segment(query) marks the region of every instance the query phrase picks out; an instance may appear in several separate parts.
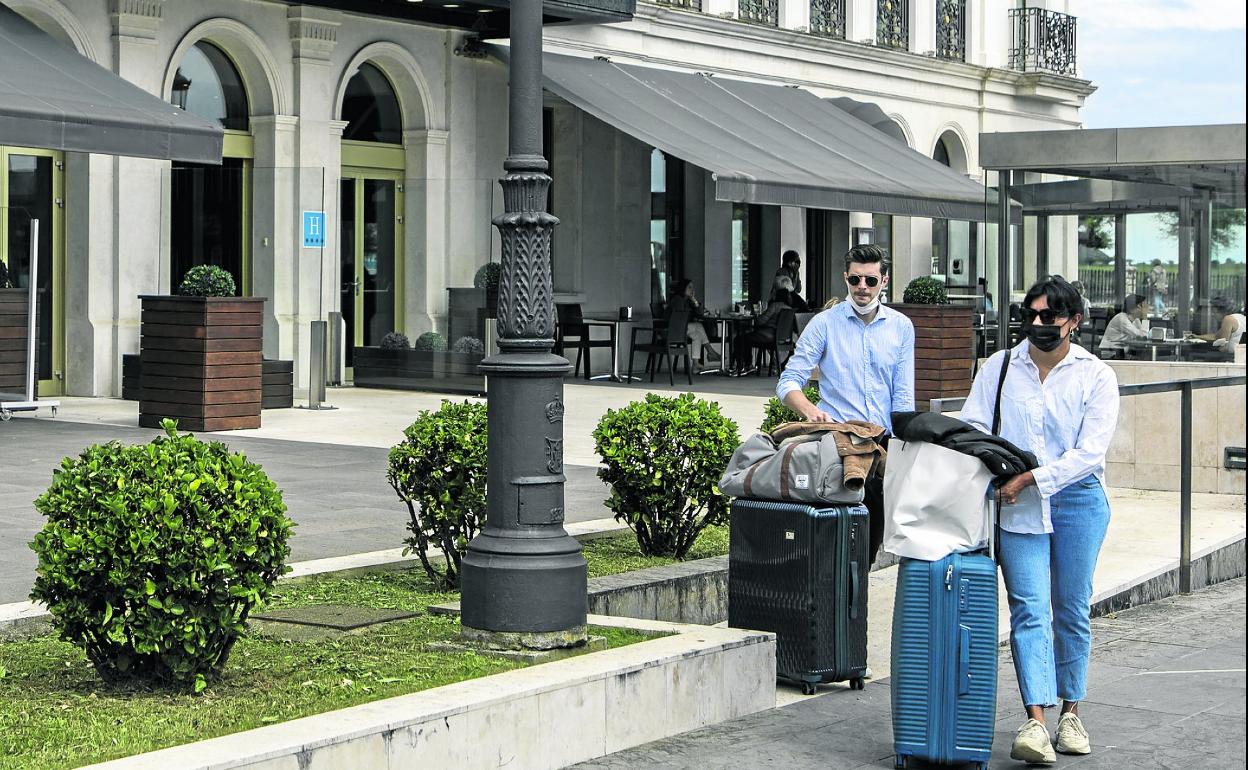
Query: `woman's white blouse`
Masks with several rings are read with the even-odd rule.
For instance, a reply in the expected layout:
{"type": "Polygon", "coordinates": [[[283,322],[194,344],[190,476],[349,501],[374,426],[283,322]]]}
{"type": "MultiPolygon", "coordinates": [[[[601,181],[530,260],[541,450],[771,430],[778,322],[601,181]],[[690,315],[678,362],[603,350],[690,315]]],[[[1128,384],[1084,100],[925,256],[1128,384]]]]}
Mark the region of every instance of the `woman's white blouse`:
{"type": "Polygon", "coordinates": [[[992,355],[977,374],[960,419],[985,432],[991,432],[997,384],[1005,354],[1012,356],[1002,395],[1000,435],[1017,446],[1035,453],[1040,465],[1033,473],[1036,484],[1025,489],[1015,504],[1001,507],[1000,518],[1002,528],[1010,532],[1039,534],[1053,532],[1049,509],[1049,498],[1072,483],[1091,474],[1103,481],[1105,458],[1117,425],[1119,402],[1117,377],[1111,368],[1082,347],[1072,344],[1066,357],[1053,368],[1042,384],[1039,378],[1039,370],[1030,355],[1030,342],[1025,340],[1011,350],[992,355]]]}

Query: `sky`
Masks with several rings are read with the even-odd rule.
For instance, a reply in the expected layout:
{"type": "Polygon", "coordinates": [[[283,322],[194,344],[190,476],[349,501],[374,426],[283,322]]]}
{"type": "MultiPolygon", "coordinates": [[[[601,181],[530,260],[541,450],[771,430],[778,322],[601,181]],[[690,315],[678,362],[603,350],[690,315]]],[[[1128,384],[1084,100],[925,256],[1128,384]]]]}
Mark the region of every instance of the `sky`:
{"type": "Polygon", "coordinates": [[[1245,0],[1071,0],[1070,9],[1077,18],[1077,53],[1080,76],[1093,82],[1098,90],[1089,97],[1082,113],[1086,128],[1245,123],[1245,0]]]}
{"type": "MultiPolygon", "coordinates": [[[[1070,10],[1077,18],[1077,55],[1080,76],[1093,82],[1098,90],[1088,98],[1081,114],[1087,128],[1245,123],[1245,0],[1071,0],[1070,10]]],[[[1170,261],[1176,245],[1162,234],[1153,216],[1129,216],[1128,232],[1132,261],[1161,257],[1170,261]]],[[[1242,227],[1235,245],[1214,257],[1245,262],[1245,239],[1242,227]]]]}

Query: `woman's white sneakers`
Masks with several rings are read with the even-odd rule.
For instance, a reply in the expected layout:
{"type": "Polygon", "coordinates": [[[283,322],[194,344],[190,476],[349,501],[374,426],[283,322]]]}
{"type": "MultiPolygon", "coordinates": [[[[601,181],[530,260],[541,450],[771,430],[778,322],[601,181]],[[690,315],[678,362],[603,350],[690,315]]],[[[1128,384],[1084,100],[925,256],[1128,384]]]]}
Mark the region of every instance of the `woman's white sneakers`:
{"type": "Polygon", "coordinates": [[[1018,731],[1011,748],[1010,758],[1033,764],[1052,764],[1056,762],[1056,758],[1049,734],[1044,724],[1035,719],[1029,719],[1018,731]]]}
{"type": "Polygon", "coordinates": [[[1091,753],[1090,744],[1088,734],[1077,714],[1068,711],[1060,716],[1056,733],[1056,751],[1065,754],[1072,754],[1083,755],[1091,753]]]}

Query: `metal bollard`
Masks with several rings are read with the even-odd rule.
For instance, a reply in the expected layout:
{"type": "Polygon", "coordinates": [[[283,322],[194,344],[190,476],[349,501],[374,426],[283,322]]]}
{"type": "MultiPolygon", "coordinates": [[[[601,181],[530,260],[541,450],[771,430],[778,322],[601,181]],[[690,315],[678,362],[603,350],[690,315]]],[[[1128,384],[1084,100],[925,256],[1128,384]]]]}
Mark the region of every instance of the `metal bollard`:
{"type": "Polygon", "coordinates": [[[326,376],[325,363],[327,327],[327,321],[317,320],[311,322],[310,334],[309,381],[307,409],[312,410],[333,409],[324,404],[326,376]]]}
{"type": "Polygon", "coordinates": [[[343,326],[342,313],[332,310],[328,315],[328,374],[326,381],[330,386],[341,386],[343,381],[343,326]]]}

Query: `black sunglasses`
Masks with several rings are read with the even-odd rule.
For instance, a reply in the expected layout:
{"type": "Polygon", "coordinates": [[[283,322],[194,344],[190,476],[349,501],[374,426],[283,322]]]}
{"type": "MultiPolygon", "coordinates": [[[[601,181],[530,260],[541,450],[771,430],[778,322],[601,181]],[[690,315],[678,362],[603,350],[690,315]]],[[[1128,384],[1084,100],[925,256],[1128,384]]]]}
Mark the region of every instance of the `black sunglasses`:
{"type": "Polygon", "coordinates": [[[1053,324],[1055,320],[1068,318],[1068,315],[1048,308],[1037,310],[1030,308],[1024,308],[1022,311],[1024,320],[1029,324],[1034,323],[1037,318],[1045,325],[1049,325],[1053,324]]]}
{"type": "Polygon", "coordinates": [[[848,284],[852,286],[858,286],[861,282],[865,280],[867,287],[876,287],[880,282],[880,278],[873,276],[848,275],[847,280],[848,284]]]}

